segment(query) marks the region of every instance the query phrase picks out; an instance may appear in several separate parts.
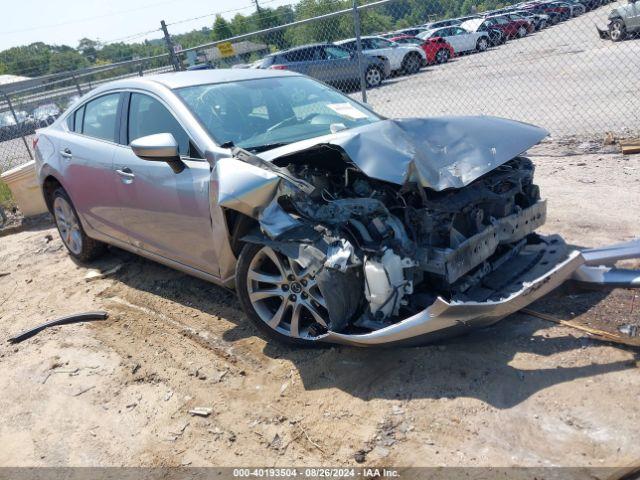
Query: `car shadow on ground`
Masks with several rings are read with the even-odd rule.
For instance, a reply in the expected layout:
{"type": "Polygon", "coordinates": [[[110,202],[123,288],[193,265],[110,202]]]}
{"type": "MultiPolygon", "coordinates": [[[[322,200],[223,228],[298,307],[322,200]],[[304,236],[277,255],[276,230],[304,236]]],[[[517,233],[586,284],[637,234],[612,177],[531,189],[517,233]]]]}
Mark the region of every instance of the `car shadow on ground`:
{"type": "MultiPolygon", "coordinates": [[[[635,360],[628,360],[597,364],[586,361],[583,349],[602,345],[594,340],[548,331],[555,325],[523,314],[513,314],[494,326],[473,331],[463,336],[425,346],[405,348],[365,348],[334,346],[306,349],[283,346],[273,341],[266,342],[263,353],[272,359],[286,359],[296,366],[305,390],[326,390],[339,389],[355,397],[366,400],[375,399],[455,398],[464,397],[476,398],[497,408],[511,408],[550,386],[636,367],[635,360]],[[569,365],[563,365],[552,359],[553,355],[574,352],[569,365]]],[[[222,334],[222,340],[238,345],[239,352],[254,354],[242,346],[242,339],[261,336],[245,317],[233,292],[118,250],[117,256],[128,264],[115,278],[132,288],[162,296],[169,300],[230,321],[235,325],[222,334]]],[[[577,316],[607,298],[608,291],[588,292],[587,301],[579,294],[562,301],[562,291],[538,301],[543,305],[548,302],[565,302],[566,310],[577,316]]]]}

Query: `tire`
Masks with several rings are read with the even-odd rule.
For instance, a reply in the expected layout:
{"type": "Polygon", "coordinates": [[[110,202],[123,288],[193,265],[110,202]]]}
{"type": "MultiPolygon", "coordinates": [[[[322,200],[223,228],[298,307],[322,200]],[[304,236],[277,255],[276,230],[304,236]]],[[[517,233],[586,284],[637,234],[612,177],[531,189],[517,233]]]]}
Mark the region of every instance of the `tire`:
{"type": "Polygon", "coordinates": [[[522,38],[526,36],[527,34],[527,30],[524,26],[520,26],[517,31],[517,36],[518,38],[522,38]]]}
{"type": "Polygon", "coordinates": [[[267,337],[286,344],[307,347],[325,345],[310,338],[321,332],[328,324],[328,313],[324,307],[324,299],[317,286],[314,277],[306,274],[298,264],[266,246],[246,243],[240,254],[236,271],[236,288],[240,303],[249,320],[267,337]]]}
{"type": "Polygon", "coordinates": [[[365,72],[365,80],[367,87],[371,88],[375,88],[381,84],[383,79],[383,75],[382,70],[378,67],[373,65],[369,66],[365,72]]]}
{"type": "Polygon", "coordinates": [[[450,54],[448,50],[449,49],[444,48],[437,50],[435,57],[435,63],[440,64],[442,64],[447,63],[450,58],[450,54]]]}
{"type": "Polygon", "coordinates": [[[412,75],[418,72],[421,67],[422,59],[420,55],[415,53],[409,53],[404,57],[402,64],[402,68],[403,72],[407,75],[412,75]]]}
{"type": "Polygon", "coordinates": [[[61,188],[57,188],[52,195],[51,202],[53,213],[55,223],[63,243],[72,257],[81,262],[90,262],[105,253],[107,245],[91,238],[86,235],[78,216],[76,210],[66,192],[61,188]]]}
{"type": "Polygon", "coordinates": [[[610,37],[613,42],[617,42],[621,41],[625,39],[627,34],[626,29],[624,22],[620,19],[615,19],[617,20],[613,20],[609,28],[610,37]]]}
{"type": "Polygon", "coordinates": [[[477,42],[476,47],[476,51],[481,52],[486,51],[488,47],[488,41],[486,37],[481,37],[477,42]]]}
{"type": "Polygon", "coordinates": [[[542,30],[546,28],[547,27],[546,20],[542,20],[538,25],[538,30],[542,30]]]}

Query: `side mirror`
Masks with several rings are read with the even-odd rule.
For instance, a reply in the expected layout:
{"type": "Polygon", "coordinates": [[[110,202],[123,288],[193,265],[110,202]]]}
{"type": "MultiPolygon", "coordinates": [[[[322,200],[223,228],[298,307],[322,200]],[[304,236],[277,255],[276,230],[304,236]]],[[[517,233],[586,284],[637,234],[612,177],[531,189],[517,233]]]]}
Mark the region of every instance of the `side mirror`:
{"type": "Polygon", "coordinates": [[[184,171],[185,165],[180,158],[178,146],[177,142],[171,133],[160,133],[139,138],[131,142],[130,146],[135,155],[144,160],[166,162],[176,174],[184,171]]]}

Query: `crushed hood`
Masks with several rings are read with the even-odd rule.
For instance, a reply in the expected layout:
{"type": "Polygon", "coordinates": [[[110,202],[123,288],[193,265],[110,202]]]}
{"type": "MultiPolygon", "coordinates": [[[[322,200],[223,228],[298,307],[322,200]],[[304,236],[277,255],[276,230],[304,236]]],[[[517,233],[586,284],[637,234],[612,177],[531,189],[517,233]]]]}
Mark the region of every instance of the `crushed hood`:
{"type": "Polygon", "coordinates": [[[341,148],[353,163],[369,177],[401,185],[409,181],[418,182],[424,187],[439,191],[451,188],[461,188],[500,165],[510,160],[538,143],[549,134],[546,130],[530,124],[489,116],[445,117],[394,119],[383,120],[361,127],[295,143],[258,154],[264,159],[272,160],[292,154],[324,146],[333,146],[341,148]]]}

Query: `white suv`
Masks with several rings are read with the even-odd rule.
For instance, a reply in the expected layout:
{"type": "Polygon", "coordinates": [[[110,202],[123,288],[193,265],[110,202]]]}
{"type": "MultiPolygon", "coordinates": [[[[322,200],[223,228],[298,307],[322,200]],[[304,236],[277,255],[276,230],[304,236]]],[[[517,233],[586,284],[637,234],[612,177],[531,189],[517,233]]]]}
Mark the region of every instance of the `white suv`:
{"type": "MultiPolygon", "coordinates": [[[[422,48],[412,45],[402,45],[378,36],[361,37],[361,47],[364,54],[380,57],[389,61],[391,70],[395,72],[401,71],[407,74],[413,74],[418,72],[422,66],[427,64],[426,55],[422,48]]],[[[357,50],[356,39],[349,39],[335,42],[335,44],[354,52],[357,50]]]]}

